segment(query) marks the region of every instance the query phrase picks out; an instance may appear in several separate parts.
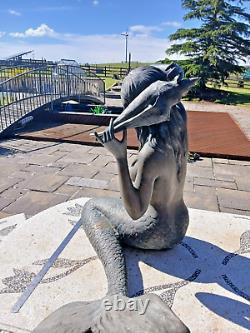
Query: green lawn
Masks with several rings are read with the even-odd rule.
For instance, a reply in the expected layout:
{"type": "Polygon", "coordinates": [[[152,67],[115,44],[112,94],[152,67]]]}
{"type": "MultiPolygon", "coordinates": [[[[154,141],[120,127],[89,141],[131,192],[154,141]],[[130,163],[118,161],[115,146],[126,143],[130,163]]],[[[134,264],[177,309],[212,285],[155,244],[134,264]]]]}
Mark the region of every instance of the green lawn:
{"type": "MultiPolygon", "coordinates": [[[[204,98],[204,100],[214,101],[216,103],[225,104],[229,104],[246,106],[250,106],[250,89],[248,88],[244,88],[228,87],[222,86],[224,87],[219,88],[215,89],[217,90],[211,89],[211,95],[213,95],[208,97],[210,98],[204,98]],[[217,93],[213,93],[214,90],[217,93]]],[[[102,77],[105,83],[105,90],[109,89],[111,86],[119,81],[112,78],[108,78],[102,77]]],[[[208,85],[209,88],[212,88],[212,85],[208,85]]],[[[196,99],[194,99],[194,101],[199,101],[196,99]]]]}
{"type": "MultiPolygon", "coordinates": [[[[128,65],[130,64],[123,62],[119,63],[107,63],[97,64],[98,68],[99,67],[106,67],[104,66],[108,67],[121,68],[128,68],[128,65]]],[[[135,62],[131,62],[131,68],[135,68],[137,67],[144,66],[152,64],[153,63],[147,63],[135,62]]],[[[96,64],[92,64],[91,66],[95,66],[96,64]]]]}
{"type": "Polygon", "coordinates": [[[109,89],[109,87],[110,89],[112,85],[120,81],[118,80],[114,80],[116,79],[105,77],[107,78],[103,77],[102,79],[104,80],[105,84],[105,90],[109,89]]]}
{"type": "MultiPolygon", "coordinates": [[[[216,89],[217,93],[214,98],[214,102],[224,104],[229,104],[246,106],[250,106],[250,88],[246,87],[247,88],[229,87],[223,86],[221,87],[216,89]]],[[[212,88],[212,86],[210,85],[206,85],[210,88],[212,88]]]]}

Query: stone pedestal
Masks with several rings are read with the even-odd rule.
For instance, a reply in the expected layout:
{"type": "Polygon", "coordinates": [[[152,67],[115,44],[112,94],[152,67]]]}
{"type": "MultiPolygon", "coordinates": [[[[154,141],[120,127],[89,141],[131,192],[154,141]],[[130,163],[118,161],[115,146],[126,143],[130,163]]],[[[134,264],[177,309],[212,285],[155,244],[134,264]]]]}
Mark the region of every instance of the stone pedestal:
{"type": "MultiPolygon", "coordinates": [[[[132,249],[126,249],[129,292],[130,296],[140,295],[144,293],[157,293],[164,300],[188,327],[192,333],[201,332],[247,332],[250,328],[250,309],[249,305],[250,295],[249,273],[250,269],[250,217],[190,209],[190,224],[187,235],[181,244],[168,251],[144,251],[132,249]]],[[[17,314],[11,313],[11,308],[31,281],[80,217],[82,207],[88,199],[83,198],[61,204],[44,211],[18,225],[5,237],[1,238],[0,249],[0,329],[16,333],[34,329],[44,318],[63,305],[71,302],[99,300],[106,294],[106,280],[103,268],[82,229],[78,231],[28,300],[17,314]]]]}

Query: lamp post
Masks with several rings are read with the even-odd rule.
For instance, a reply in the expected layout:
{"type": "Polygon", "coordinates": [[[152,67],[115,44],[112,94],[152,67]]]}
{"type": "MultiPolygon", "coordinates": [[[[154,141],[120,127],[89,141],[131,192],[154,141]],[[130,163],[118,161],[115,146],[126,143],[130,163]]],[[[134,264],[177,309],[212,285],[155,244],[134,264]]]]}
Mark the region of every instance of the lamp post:
{"type": "Polygon", "coordinates": [[[128,36],[129,36],[128,32],[123,33],[121,35],[125,37],[125,61],[127,64],[128,60],[128,36]]]}

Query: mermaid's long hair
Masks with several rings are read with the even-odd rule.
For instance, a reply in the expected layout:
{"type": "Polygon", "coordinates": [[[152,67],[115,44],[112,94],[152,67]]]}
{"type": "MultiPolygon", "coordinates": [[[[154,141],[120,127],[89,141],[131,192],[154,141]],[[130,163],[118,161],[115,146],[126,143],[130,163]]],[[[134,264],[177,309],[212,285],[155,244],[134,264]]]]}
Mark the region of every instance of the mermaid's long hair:
{"type": "MultiPolygon", "coordinates": [[[[155,149],[162,151],[166,151],[166,147],[172,149],[177,163],[177,177],[180,173],[184,162],[185,166],[186,164],[188,152],[188,144],[186,122],[187,118],[185,109],[182,103],[178,103],[176,106],[172,107],[171,112],[170,121],[167,121],[154,125],[136,128],[138,140],[139,140],[140,144],[139,150],[141,150],[145,143],[148,142],[155,149]]],[[[121,93],[122,101],[124,108],[128,106],[136,96],[138,96],[144,89],[157,80],[168,81],[167,76],[164,71],[152,66],[138,68],[130,72],[128,76],[123,81],[121,93]]]]}

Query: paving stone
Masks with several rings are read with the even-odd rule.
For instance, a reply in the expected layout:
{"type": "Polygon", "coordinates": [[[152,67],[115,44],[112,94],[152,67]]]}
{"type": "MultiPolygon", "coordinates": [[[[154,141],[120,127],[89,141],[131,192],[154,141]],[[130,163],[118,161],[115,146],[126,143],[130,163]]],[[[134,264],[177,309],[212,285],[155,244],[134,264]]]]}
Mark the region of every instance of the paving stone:
{"type": "Polygon", "coordinates": [[[63,158],[59,160],[58,160],[53,163],[53,167],[56,167],[60,169],[63,169],[73,163],[75,162],[67,161],[66,162],[63,158]]]}
{"type": "Polygon", "coordinates": [[[237,185],[238,190],[250,192],[250,176],[249,178],[243,177],[235,177],[235,181],[237,185]]]}
{"type": "Polygon", "coordinates": [[[102,190],[93,188],[85,188],[80,190],[75,194],[73,195],[71,199],[75,199],[85,197],[93,198],[96,197],[102,197],[106,198],[107,197],[111,197],[120,198],[120,193],[115,191],[106,190],[102,190]]]}
{"type": "Polygon", "coordinates": [[[18,184],[18,188],[34,190],[35,191],[48,192],[52,192],[56,190],[63,184],[68,180],[68,177],[56,175],[54,174],[45,174],[43,175],[34,175],[32,176],[27,180],[23,182],[18,184]]]}
{"type": "Polygon", "coordinates": [[[20,170],[22,171],[29,172],[34,174],[34,173],[51,174],[55,174],[61,170],[60,168],[52,166],[46,167],[48,166],[44,166],[33,164],[27,164],[29,165],[21,166],[20,170]]]}
{"type": "Polygon", "coordinates": [[[184,191],[193,192],[194,190],[193,181],[187,181],[186,179],[184,187],[184,191]]]}
{"type": "Polygon", "coordinates": [[[212,169],[212,158],[201,158],[201,159],[194,162],[195,165],[201,167],[211,167],[212,169]]]}
{"type": "Polygon", "coordinates": [[[218,189],[217,192],[219,204],[221,209],[223,208],[221,207],[236,209],[243,210],[247,211],[250,210],[250,192],[243,191],[239,191],[227,189],[218,189]]]}
{"type": "Polygon", "coordinates": [[[59,175],[64,175],[73,177],[74,176],[79,177],[92,178],[99,170],[96,166],[94,162],[90,165],[80,164],[73,163],[67,166],[62,170],[60,171],[59,175]]]}
{"type": "Polygon", "coordinates": [[[49,141],[36,141],[26,140],[27,142],[32,143],[37,147],[49,147],[54,146],[58,147],[62,144],[60,143],[56,143],[49,141]]]}
{"type": "Polygon", "coordinates": [[[118,175],[118,170],[117,163],[115,163],[111,162],[107,164],[102,170],[104,172],[113,174],[118,175]]]}
{"type": "Polygon", "coordinates": [[[6,190],[13,186],[22,181],[22,178],[14,177],[6,177],[2,178],[2,174],[1,173],[0,186],[0,193],[1,193],[6,190]]]}
{"type": "Polygon", "coordinates": [[[58,160],[59,164],[60,162],[67,163],[77,163],[88,164],[90,163],[98,157],[98,155],[96,154],[89,154],[85,152],[86,153],[81,154],[74,152],[70,152],[72,153],[68,153],[63,157],[59,159],[58,160]]]}
{"type": "Polygon", "coordinates": [[[219,181],[234,182],[235,182],[235,176],[223,173],[218,173],[215,175],[215,179],[219,181]]]}
{"type": "Polygon", "coordinates": [[[15,188],[11,187],[13,188],[10,188],[1,193],[1,196],[5,198],[13,199],[13,201],[16,200],[22,196],[28,191],[27,189],[15,188]]]}
{"type": "Polygon", "coordinates": [[[250,161],[235,160],[229,160],[229,164],[238,165],[246,166],[250,166],[250,161]]]}
{"type": "Polygon", "coordinates": [[[92,177],[93,179],[104,180],[110,182],[113,176],[112,174],[104,172],[101,170],[92,177]]]}
{"type": "Polygon", "coordinates": [[[216,195],[209,195],[199,192],[184,192],[184,200],[187,206],[191,208],[192,208],[215,211],[219,211],[216,195]]]}
{"type": "Polygon", "coordinates": [[[19,162],[17,163],[29,164],[33,164],[45,166],[49,166],[57,160],[60,158],[57,156],[42,154],[42,153],[40,154],[33,154],[29,156],[25,155],[17,161],[19,162]]]}
{"type": "Polygon", "coordinates": [[[109,173],[99,172],[93,178],[93,179],[104,180],[108,182],[107,189],[111,190],[112,191],[120,191],[120,189],[119,180],[117,175],[113,175],[109,173]]]}
{"type": "Polygon", "coordinates": [[[11,158],[5,158],[5,160],[0,160],[0,172],[1,178],[5,178],[12,175],[17,171],[19,170],[19,168],[15,161],[16,161],[15,159],[11,158]]]}
{"type": "Polygon", "coordinates": [[[0,197],[0,210],[1,210],[12,203],[14,200],[15,199],[9,198],[0,197]]]}
{"type": "Polygon", "coordinates": [[[207,186],[213,187],[217,187],[233,189],[237,189],[236,183],[233,181],[223,181],[212,179],[206,178],[202,178],[194,177],[194,185],[207,186]]]}
{"type": "Polygon", "coordinates": [[[103,189],[107,188],[108,184],[108,182],[104,180],[91,179],[87,178],[75,177],[71,177],[67,182],[66,184],[69,185],[81,187],[87,187],[94,188],[103,189]]]}
{"type": "Polygon", "coordinates": [[[198,193],[200,194],[201,193],[207,196],[216,196],[216,189],[215,187],[203,186],[198,185],[194,185],[194,192],[198,194],[198,193]]]}
{"type": "MultiPolygon", "coordinates": [[[[74,144],[71,148],[71,152],[76,152],[80,154],[82,154],[89,153],[92,148],[92,146],[78,144],[74,144]]],[[[96,154],[95,152],[94,154],[96,154]]]]}
{"type": "Polygon", "coordinates": [[[38,146],[34,145],[31,145],[25,144],[21,146],[20,146],[17,148],[21,153],[26,154],[38,154],[42,152],[40,151],[46,148],[42,147],[39,147],[39,144],[38,146]]]}
{"type": "Polygon", "coordinates": [[[32,216],[40,212],[41,211],[53,206],[59,203],[67,201],[68,197],[68,196],[60,194],[48,193],[43,192],[29,191],[22,197],[11,204],[3,210],[5,213],[12,214],[16,214],[23,213],[28,217],[32,216]]]}
{"type": "Polygon", "coordinates": [[[190,177],[197,177],[208,178],[213,179],[214,178],[213,171],[212,167],[200,167],[195,163],[191,163],[193,164],[188,163],[187,170],[187,175],[190,177]]]}
{"type": "Polygon", "coordinates": [[[63,152],[57,149],[57,150],[54,151],[48,154],[49,155],[56,156],[59,158],[57,159],[62,158],[68,154],[68,152],[63,152]]]}
{"type": "MultiPolygon", "coordinates": [[[[48,154],[48,155],[57,154],[57,151],[59,151],[58,146],[58,144],[54,144],[54,145],[45,146],[41,146],[33,147],[33,150],[28,153],[27,156],[35,155],[48,154]]],[[[61,152],[61,157],[63,154],[63,152],[61,152]]],[[[65,151],[64,154],[66,154],[65,151]]]]}
{"type": "Polygon", "coordinates": [[[115,158],[113,156],[107,155],[100,155],[90,163],[92,164],[90,165],[94,165],[95,167],[100,169],[104,167],[110,162],[115,162],[115,158]]]}
{"type": "Polygon", "coordinates": [[[218,158],[212,158],[213,163],[218,164],[228,164],[229,162],[229,160],[228,159],[218,158]]]}
{"type": "Polygon", "coordinates": [[[90,155],[91,154],[106,155],[114,156],[108,151],[108,150],[103,147],[95,147],[89,150],[90,155]]]}
{"type": "Polygon", "coordinates": [[[69,198],[78,191],[79,191],[79,187],[78,186],[74,186],[63,184],[65,185],[60,186],[54,193],[63,194],[69,196],[69,198]]]}
{"type": "MultiPolygon", "coordinates": [[[[77,148],[78,148],[79,145],[78,144],[74,144],[63,142],[64,143],[60,143],[58,146],[59,150],[63,152],[71,152],[75,150],[77,148]]],[[[90,149],[89,147],[85,146],[82,147],[86,147],[86,152],[90,149]],[[87,149],[88,147],[89,149],[87,149]]]]}
{"type": "Polygon", "coordinates": [[[185,180],[185,182],[192,182],[193,184],[194,178],[193,176],[189,176],[187,173],[185,180]]]}
{"type": "MultiPolygon", "coordinates": [[[[245,215],[250,216],[250,210],[246,211],[247,210],[240,210],[229,208],[221,207],[220,210],[222,212],[233,214],[241,215],[245,215]]],[[[250,217],[249,219],[249,224],[250,222],[250,217]]]]}
{"type": "Polygon", "coordinates": [[[26,171],[25,172],[25,168],[23,171],[18,169],[16,170],[15,171],[11,173],[11,177],[14,178],[21,178],[19,179],[24,180],[28,178],[29,176],[30,178],[31,173],[26,171]]]}
{"type": "Polygon", "coordinates": [[[107,188],[112,191],[120,192],[120,186],[118,177],[114,177],[109,183],[107,188]]]}
{"type": "Polygon", "coordinates": [[[214,174],[216,178],[217,178],[222,175],[230,177],[234,179],[235,176],[248,177],[250,177],[250,166],[234,165],[227,165],[215,164],[214,167],[214,174]]]}

